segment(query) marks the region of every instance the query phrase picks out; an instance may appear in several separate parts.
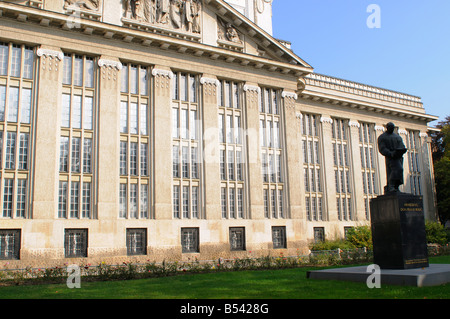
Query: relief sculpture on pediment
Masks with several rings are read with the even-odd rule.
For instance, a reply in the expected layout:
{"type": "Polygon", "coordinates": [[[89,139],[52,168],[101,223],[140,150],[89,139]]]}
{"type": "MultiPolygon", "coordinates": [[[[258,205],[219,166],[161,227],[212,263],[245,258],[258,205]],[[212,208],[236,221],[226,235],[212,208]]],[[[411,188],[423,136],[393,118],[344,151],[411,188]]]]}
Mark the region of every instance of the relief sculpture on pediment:
{"type": "Polygon", "coordinates": [[[124,8],[124,18],[136,21],[142,23],[147,23],[166,28],[170,28],[193,33],[201,33],[201,0],[123,0],[124,8]]]}
{"type": "Polygon", "coordinates": [[[96,11],[99,9],[99,0],[65,0],[64,5],[65,3],[65,7],[74,6],[75,6],[82,9],[96,11]]]}
{"type": "Polygon", "coordinates": [[[218,20],[218,39],[221,40],[227,41],[240,44],[242,43],[241,37],[238,32],[236,28],[230,23],[225,21],[217,16],[218,20]]]}

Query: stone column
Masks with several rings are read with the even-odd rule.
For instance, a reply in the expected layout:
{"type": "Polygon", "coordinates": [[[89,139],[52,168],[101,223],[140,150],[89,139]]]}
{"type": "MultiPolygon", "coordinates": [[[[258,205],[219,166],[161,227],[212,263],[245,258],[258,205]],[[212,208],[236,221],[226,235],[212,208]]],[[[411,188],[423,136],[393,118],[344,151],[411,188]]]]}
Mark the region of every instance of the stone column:
{"type": "Polygon", "coordinates": [[[303,167],[300,160],[301,148],[300,121],[298,121],[295,110],[295,102],[298,98],[296,93],[284,91],[282,95],[284,102],[285,144],[284,142],[286,156],[284,163],[286,170],[287,181],[285,183],[287,191],[285,195],[287,200],[288,207],[290,211],[290,218],[295,219],[304,219],[302,205],[302,195],[300,191],[302,183],[301,174],[303,167]]]}
{"type": "Polygon", "coordinates": [[[62,66],[63,54],[59,48],[41,47],[37,52],[38,58],[40,56],[38,77],[39,89],[37,93],[36,106],[35,148],[34,165],[34,188],[32,205],[33,219],[52,219],[56,218],[57,214],[58,190],[59,154],[60,136],[60,125],[62,86],[62,66]]]}
{"type": "Polygon", "coordinates": [[[204,74],[200,81],[202,85],[202,98],[203,104],[202,108],[203,130],[204,134],[203,139],[204,186],[205,202],[206,218],[210,220],[221,220],[221,183],[219,171],[220,171],[220,155],[219,146],[218,123],[217,100],[217,95],[218,81],[215,76],[204,74]]]}
{"type": "Polygon", "coordinates": [[[259,122],[259,110],[258,105],[260,89],[256,84],[248,83],[244,86],[246,106],[246,122],[247,134],[245,135],[247,146],[247,159],[248,163],[247,167],[248,171],[247,177],[248,179],[249,195],[249,201],[250,219],[257,220],[265,219],[264,215],[263,190],[261,171],[261,158],[260,141],[259,122]]]}
{"type": "Polygon", "coordinates": [[[376,163],[378,163],[377,172],[378,178],[377,183],[378,181],[378,191],[380,195],[384,194],[384,188],[387,184],[386,167],[385,157],[379,152],[378,145],[378,138],[384,133],[385,129],[383,125],[375,125],[375,138],[374,145],[375,147],[374,152],[374,156],[377,156],[377,160],[376,163]]]}
{"type": "Polygon", "coordinates": [[[425,217],[428,220],[434,221],[438,219],[436,208],[435,188],[434,171],[434,167],[432,161],[431,143],[431,139],[426,132],[419,133],[421,161],[420,165],[421,175],[421,186],[423,197],[423,201],[425,217]]]}
{"type": "MultiPolygon", "coordinates": [[[[337,221],[338,217],[336,203],[336,196],[335,177],[333,155],[332,143],[330,142],[332,139],[332,126],[333,120],[327,115],[323,115],[320,120],[322,128],[322,144],[324,156],[323,168],[324,174],[324,184],[323,188],[325,191],[324,201],[326,201],[326,207],[328,211],[328,215],[327,217],[328,221],[337,221]]],[[[324,219],[326,218],[324,215],[324,219]]]]}
{"type": "Polygon", "coordinates": [[[115,220],[118,218],[119,196],[119,151],[120,129],[120,72],[122,65],[117,58],[103,56],[98,62],[99,69],[99,89],[98,94],[99,100],[98,109],[97,140],[98,146],[96,155],[98,159],[97,176],[97,187],[98,185],[97,199],[98,203],[97,214],[99,220],[115,220]]]}
{"type": "MultiPolygon", "coordinates": [[[[410,156],[409,152],[406,152],[403,157],[403,167],[404,171],[403,178],[404,184],[400,186],[400,191],[407,193],[411,193],[411,185],[409,176],[410,176],[411,169],[409,160],[409,156],[410,156]]],[[[404,129],[400,129],[399,128],[398,133],[403,140],[404,145],[407,147],[408,132],[404,129]]]]}
{"type": "Polygon", "coordinates": [[[349,154],[347,154],[352,169],[353,195],[352,194],[354,207],[353,214],[353,220],[358,221],[362,221],[366,220],[365,214],[364,195],[364,190],[363,179],[361,178],[362,174],[361,159],[359,143],[359,130],[360,126],[359,122],[354,120],[349,121],[350,134],[349,147],[348,145],[349,154]]]}
{"type": "Polygon", "coordinates": [[[171,85],[173,74],[168,67],[155,66],[152,72],[154,79],[154,131],[156,135],[154,138],[154,186],[154,199],[155,219],[160,220],[172,220],[173,215],[172,208],[172,120],[171,103],[172,99],[171,94],[171,85]]]}

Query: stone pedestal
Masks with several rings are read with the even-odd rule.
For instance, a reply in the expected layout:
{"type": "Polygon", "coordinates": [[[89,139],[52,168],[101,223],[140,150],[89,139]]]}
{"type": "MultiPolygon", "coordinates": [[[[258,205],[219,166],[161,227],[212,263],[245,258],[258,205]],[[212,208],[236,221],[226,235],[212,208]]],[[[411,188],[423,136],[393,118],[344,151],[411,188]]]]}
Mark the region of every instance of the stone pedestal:
{"type": "Polygon", "coordinates": [[[422,197],[403,193],[391,193],[374,198],[370,204],[374,258],[374,263],[380,266],[381,269],[409,269],[429,267],[423,207],[423,201],[422,197]]]}

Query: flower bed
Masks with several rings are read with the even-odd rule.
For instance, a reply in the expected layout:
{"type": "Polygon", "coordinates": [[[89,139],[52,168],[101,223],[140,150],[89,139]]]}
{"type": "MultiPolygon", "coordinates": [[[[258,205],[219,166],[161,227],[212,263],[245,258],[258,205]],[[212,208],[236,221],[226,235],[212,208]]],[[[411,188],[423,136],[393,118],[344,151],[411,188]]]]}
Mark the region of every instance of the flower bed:
{"type": "MultiPolygon", "coordinates": [[[[340,250],[313,252],[306,256],[285,256],[281,253],[278,257],[270,256],[255,258],[251,257],[228,259],[219,258],[213,261],[200,261],[196,259],[185,262],[165,262],[159,263],[148,261],[144,263],[134,263],[126,261],[119,265],[110,265],[103,262],[97,265],[85,264],[77,265],[81,277],[86,281],[99,280],[103,281],[114,280],[125,280],[169,276],[191,273],[200,273],[224,271],[232,271],[282,269],[309,266],[321,266],[369,262],[372,257],[371,251],[359,250],[346,251],[340,250]]],[[[61,267],[41,268],[9,269],[7,268],[0,270],[0,283],[4,285],[18,284],[65,283],[69,275],[69,264],[61,267]]],[[[4,267],[9,266],[5,263],[4,267]]]]}

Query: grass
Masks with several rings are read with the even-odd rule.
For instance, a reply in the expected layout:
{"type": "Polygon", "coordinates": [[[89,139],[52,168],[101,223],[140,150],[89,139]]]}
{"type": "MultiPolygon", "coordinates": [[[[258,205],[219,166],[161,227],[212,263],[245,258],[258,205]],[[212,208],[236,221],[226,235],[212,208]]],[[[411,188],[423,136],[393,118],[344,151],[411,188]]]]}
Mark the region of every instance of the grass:
{"type": "MultiPolygon", "coordinates": [[[[81,289],[68,289],[65,284],[33,285],[0,287],[0,299],[425,299],[450,299],[450,284],[434,287],[426,287],[422,288],[395,286],[384,286],[380,289],[368,289],[365,283],[358,283],[334,281],[308,280],[306,276],[307,271],[315,268],[296,268],[294,269],[211,273],[201,274],[189,274],[170,277],[146,279],[142,280],[95,282],[81,282],[81,289]]],[[[450,256],[430,257],[430,263],[439,263],[450,264],[450,256]]]]}

